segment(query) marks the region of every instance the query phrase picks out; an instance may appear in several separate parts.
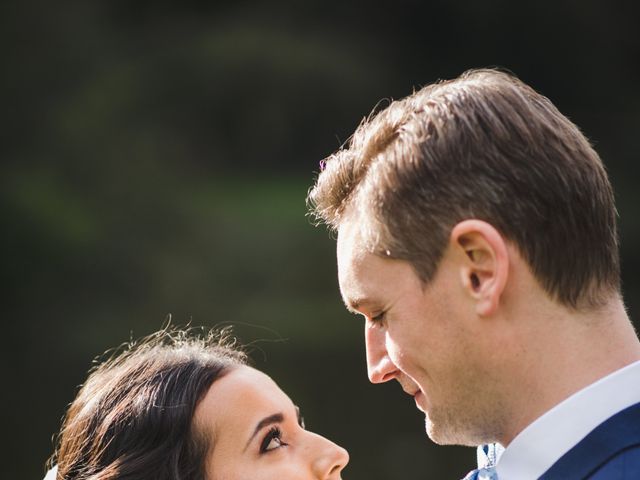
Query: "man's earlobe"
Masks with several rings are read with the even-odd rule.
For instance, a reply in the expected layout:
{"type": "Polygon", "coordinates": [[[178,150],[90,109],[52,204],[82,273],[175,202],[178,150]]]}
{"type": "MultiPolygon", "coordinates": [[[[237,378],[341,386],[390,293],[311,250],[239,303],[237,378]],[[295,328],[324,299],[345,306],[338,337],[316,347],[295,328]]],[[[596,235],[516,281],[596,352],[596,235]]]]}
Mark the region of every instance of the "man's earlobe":
{"type": "Polygon", "coordinates": [[[479,316],[490,316],[496,311],[500,303],[500,299],[506,285],[509,269],[509,259],[508,250],[504,238],[493,226],[486,222],[479,220],[472,219],[460,222],[452,230],[450,239],[451,245],[462,253],[460,267],[461,280],[463,287],[476,302],[476,311],[479,316]]]}

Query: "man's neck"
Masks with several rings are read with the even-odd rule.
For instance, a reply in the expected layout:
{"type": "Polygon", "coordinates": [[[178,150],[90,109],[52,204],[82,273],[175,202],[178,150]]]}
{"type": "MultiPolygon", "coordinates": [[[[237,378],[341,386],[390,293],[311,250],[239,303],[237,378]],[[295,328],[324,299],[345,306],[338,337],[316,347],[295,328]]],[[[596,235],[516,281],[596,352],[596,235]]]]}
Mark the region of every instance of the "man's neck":
{"type": "Polygon", "coordinates": [[[508,423],[509,427],[499,440],[502,445],[507,446],[515,436],[544,413],[575,393],[615,371],[640,359],[640,343],[625,310],[621,298],[617,296],[600,309],[583,312],[578,312],[551,304],[536,309],[536,313],[520,323],[520,329],[514,340],[519,355],[511,366],[507,365],[505,381],[510,384],[508,423]]]}

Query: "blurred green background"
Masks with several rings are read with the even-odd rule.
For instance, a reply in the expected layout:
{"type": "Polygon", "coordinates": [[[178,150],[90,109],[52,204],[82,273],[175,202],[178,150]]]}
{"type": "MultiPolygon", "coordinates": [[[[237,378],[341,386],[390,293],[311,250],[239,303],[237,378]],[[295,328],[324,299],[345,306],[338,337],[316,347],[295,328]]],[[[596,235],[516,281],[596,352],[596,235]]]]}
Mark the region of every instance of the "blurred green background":
{"type": "Polygon", "coordinates": [[[423,432],[423,417],[396,385],[371,386],[366,379],[361,320],[344,312],[337,289],[333,238],[322,228],[314,228],[306,217],[305,197],[321,159],[337,149],[379,100],[402,97],[439,78],[450,78],[471,67],[498,66],[508,68],[549,97],[587,133],[606,162],[616,190],[621,221],[625,297],[632,318],[640,318],[640,269],[638,204],[640,103],[640,40],[635,2],[582,0],[523,2],[496,0],[362,2],[325,1],[62,1],[27,0],[3,2],[1,9],[4,109],[1,186],[4,311],[2,415],[9,432],[3,438],[3,479],[41,478],[60,419],[96,355],[122,342],[158,330],[170,313],[175,324],[212,325],[231,322],[244,342],[251,342],[255,365],[273,376],[302,408],[309,427],[345,446],[352,454],[344,478],[359,480],[406,478],[459,478],[474,465],[473,449],[434,446],[423,432]]]}

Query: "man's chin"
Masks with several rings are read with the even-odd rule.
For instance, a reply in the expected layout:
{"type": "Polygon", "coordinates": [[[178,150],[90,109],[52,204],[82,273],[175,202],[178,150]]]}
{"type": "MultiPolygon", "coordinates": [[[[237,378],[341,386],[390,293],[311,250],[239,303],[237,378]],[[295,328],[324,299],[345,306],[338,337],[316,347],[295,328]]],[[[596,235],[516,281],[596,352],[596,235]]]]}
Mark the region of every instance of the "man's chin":
{"type": "Polygon", "coordinates": [[[440,419],[436,416],[435,420],[427,413],[425,413],[425,430],[430,440],[439,445],[457,445],[474,447],[485,442],[478,442],[474,441],[464,427],[451,420],[447,421],[440,419]]]}

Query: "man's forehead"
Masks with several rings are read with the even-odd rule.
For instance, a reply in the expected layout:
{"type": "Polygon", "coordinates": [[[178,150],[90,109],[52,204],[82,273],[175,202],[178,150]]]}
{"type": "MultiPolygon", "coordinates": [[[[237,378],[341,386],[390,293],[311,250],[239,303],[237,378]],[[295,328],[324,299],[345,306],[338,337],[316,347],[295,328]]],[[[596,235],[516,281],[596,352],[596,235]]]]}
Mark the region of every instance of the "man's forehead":
{"type": "Polygon", "coordinates": [[[350,254],[350,256],[357,257],[365,256],[370,253],[371,241],[376,235],[374,235],[374,226],[372,221],[364,214],[359,215],[352,212],[348,215],[345,215],[339,225],[337,231],[338,249],[350,254]]]}
{"type": "Polygon", "coordinates": [[[338,228],[337,245],[337,256],[339,275],[346,274],[347,271],[357,267],[363,263],[366,256],[370,254],[365,247],[365,243],[363,237],[362,230],[357,222],[351,221],[349,222],[342,222],[338,228]]]}
{"type": "Polygon", "coordinates": [[[363,237],[362,230],[356,222],[342,223],[338,231],[337,251],[338,263],[338,276],[340,291],[347,310],[355,311],[371,302],[371,296],[376,294],[379,286],[380,262],[384,261],[367,249],[367,244],[363,237]]]}
{"type": "Polygon", "coordinates": [[[349,310],[358,310],[359,306],[378,303],[388,290],[394,286],[403,285],[403,288],[415,283],[416,287],[422,288],[422,283],[410,263],[404,260],[383,256],[371,251],[369,241],[358,222],[344,222],[338,227],[337,249],[339,286],[343,301],[349,310]]]}

